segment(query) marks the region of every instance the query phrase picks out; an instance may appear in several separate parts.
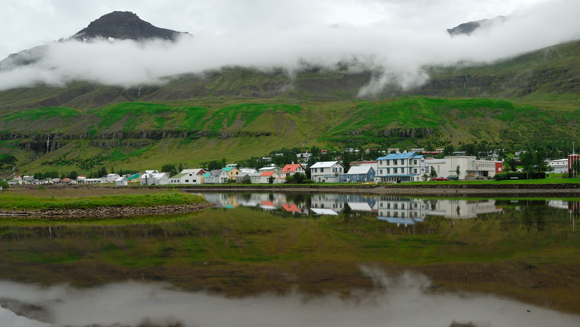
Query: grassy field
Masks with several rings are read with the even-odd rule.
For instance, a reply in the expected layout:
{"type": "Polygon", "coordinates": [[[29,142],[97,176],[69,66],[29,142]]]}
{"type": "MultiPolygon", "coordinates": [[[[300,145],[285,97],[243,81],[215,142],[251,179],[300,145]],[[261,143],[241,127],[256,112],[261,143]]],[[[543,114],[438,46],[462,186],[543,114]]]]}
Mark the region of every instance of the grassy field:
{"type": "Polygon", "coordinates": [[[178,205],[193,204],[205,202],[203,198],[195,195],[173,191],[157,192],[145,191],[130,189],[117,191],[115,190],[100,190],[97,188],[78,192],[78,190],[49,190],[27,191],[12,191],[0,192],[0,209],[11,210],[31,210],[54,209],[86,209],[102,207],[144,207],[168,205],[178,205]]]}

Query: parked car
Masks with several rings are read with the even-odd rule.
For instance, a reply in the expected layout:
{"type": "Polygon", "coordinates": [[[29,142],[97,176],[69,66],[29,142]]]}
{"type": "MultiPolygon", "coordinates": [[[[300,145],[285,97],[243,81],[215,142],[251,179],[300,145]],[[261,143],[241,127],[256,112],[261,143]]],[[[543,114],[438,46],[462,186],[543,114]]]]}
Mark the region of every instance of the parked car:
{"type": "Polygon", "coordinates": [[[437,177],[432,180],[434,181],[447,181],[450,179],[443,177],[437,177]]]}
{"type": "Polygon", "coordinates": [[[455,181],[459,180],[459,177],[455,175],[451,175],[447,177],[449,181],[450,180],[457,180],[455,181]]]}

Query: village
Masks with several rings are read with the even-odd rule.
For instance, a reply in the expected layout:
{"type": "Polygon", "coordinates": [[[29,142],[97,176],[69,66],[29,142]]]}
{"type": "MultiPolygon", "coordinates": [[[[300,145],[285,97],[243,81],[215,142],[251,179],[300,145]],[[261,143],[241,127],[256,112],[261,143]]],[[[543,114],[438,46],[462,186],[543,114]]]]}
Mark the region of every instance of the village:
{"type": "MultiPolygon", "coordinates": [[[[442,156],[444,149],[437,149],[433,151],[426,151],[422,148],[401,151],[397,148],[390,148],[375,160],[349,161],[347,153],[360,150],[348,149],[343,150],[343,155],[335,157],[336,160],[318,161],[312,162],[313,154],[306,152],[296,154],[296,162],[283,165],[275,165],[269,157],[261,158],[264,165],[259,168],[244,167],[237,163],[226,164],[220,169],[199,168],[181,169],[173,173],[152,169],[141,172],[124,174],[112,172],[97,178],[91,178],[86,175],[77,175],[61,178],[46,177],[41,179],[31,175],[21,176],[14,174],[6,180],[9,185],[42,185],[113,184],[117,186],[142,185],[191,185],[235,183],[239,184],[328,183],[397,183],[456,180],[490,180],[511,170],[522,172],[521,168],[516,170],[513,165],[520,162],[518,157],[512,158],[513,163],[498,160],[498,151],[490,152],[488,158],[482,159],[475,156],[467,155],[465,151],[456,151],[446,156],[442,156]]],[[[566,159],[544,160],[545,170],[554,174],[571,175],[574,164],[580,156],[571,153],[566,159]]],[[[327,150],[319,151],[328,158],[327,150]]],[[[521,150],[518,155],[526,152],[521,150]]]]}

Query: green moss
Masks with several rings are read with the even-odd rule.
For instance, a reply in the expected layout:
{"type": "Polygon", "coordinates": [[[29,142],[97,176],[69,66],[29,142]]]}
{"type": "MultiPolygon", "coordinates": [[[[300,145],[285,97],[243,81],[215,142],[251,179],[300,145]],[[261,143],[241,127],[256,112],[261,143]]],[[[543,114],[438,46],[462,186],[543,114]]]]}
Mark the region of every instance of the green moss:
{"type": "Polygon", "coordinates": [[[244,122],[243,127],[246,127],[263,114],[268,111],[283,111],[292,114],[299,114],[302,110],[301,106],[284,104],[239,104],[225,107],[217,111],[208,121],[213,121],[211,128],[212,131],[217,132],[223,128],[224,122],[227,127],[232,126],[236,119],[238,119],[244,122]]]}

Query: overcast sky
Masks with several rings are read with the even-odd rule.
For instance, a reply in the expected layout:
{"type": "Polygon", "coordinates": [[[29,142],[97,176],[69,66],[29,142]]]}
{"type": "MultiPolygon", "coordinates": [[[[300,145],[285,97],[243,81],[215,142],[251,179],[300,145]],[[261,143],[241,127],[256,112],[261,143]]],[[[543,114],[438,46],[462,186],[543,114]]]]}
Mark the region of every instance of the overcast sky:
{"type": "Polygon", "coordinates": [[[88,25],[92,21],[107,13],[114,11],[131,11],[156,26],[196,34],[202,32],[224,34],[246,30],[262,29],[284,31],[318,26],[343,25],[365,26],[376,25],[388,27],[396,26],[407,29],[426,30],[442,30],[453,27],[464,22],[503,15],[512,15],[529,11],[539,4],[549,2],[545,0],[343,0],[302,0],[282,1],[260,0],[109,0],[88,1],[67,0],[0,0],[0,60],[13,53],[58,39],[69,37],[88,25]]]}
{"type": "Polygon", "coordinates": [[[0,57],[41,44],[48,44],[45,55],[33,65],[19,66],[12,70],[0,72],[0,91],[16,87],[31,86],[39,83],[60,86],[78,80],[125,87],[164,83],[164,77],[187,73],[199,74],[226,66],[239,66],[265,70],[282,67],[291,77],[306,64],[334,70],[338,63],[350,63],[349,72],[371,69],[377,73],[375,78],[358,93],[363,96],[379,92],[388,84],[396,84],[404,88],[416,87],[429,79],[425,67],[435,65],[455,65],[459,62],[487,63],[568,41],[580,39],[580,0],[306,0],[284,1],[258,0],[223,0],[201,1],[184,0],[96,1],[61,0],[0,0],[0,57]],[[130,11],[156,26],[191,33],[194,38],[184,38],[175,43],[151,41],[142,44],[129,40],[82,42],[51,42],[74,34],[101,16],[115,10],[130,11]],[[478,31],[470,36],[450,37],[445,30],[465,22],[500,16],[510,16],[507,21],[478,31]]]}

